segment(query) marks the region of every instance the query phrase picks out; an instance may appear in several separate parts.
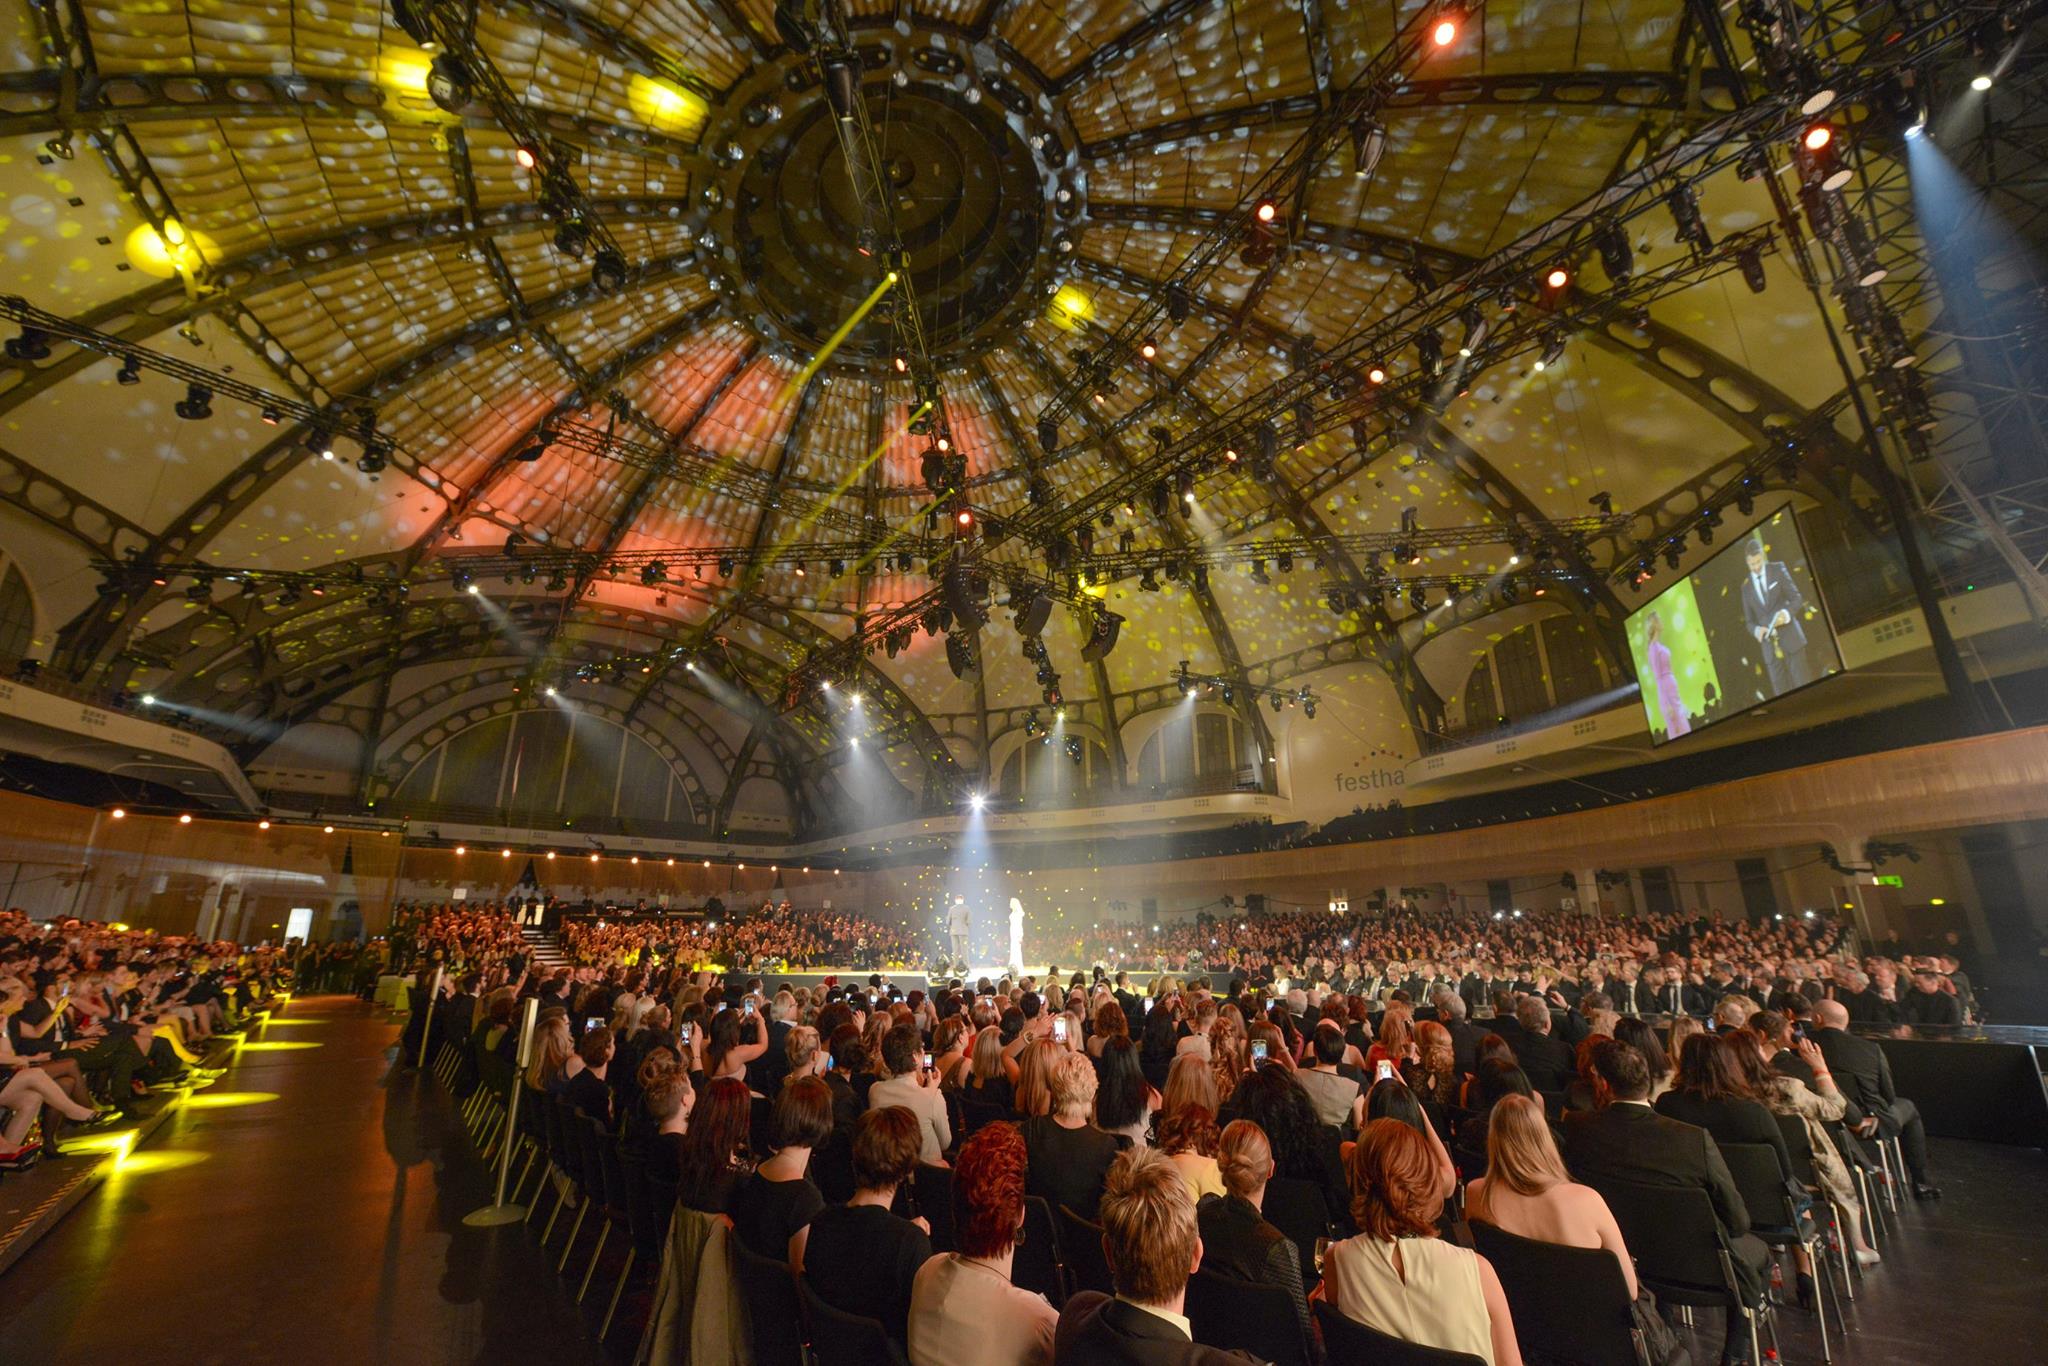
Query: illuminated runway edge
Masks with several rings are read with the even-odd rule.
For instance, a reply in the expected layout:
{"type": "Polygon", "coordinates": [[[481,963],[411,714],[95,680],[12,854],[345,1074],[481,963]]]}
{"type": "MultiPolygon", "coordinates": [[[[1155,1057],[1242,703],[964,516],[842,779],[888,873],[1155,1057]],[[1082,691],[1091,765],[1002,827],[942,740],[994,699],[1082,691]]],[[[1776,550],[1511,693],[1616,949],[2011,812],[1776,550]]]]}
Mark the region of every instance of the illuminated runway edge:
{"type": "Polygon", "coordinates": [[[283,1019],[249,1034],[216,1084],[169,1112],[152,1138],[120,1164],[108,1162],[94,1188],[0,1279],[0,1360],[61,1363],[131,1356],[140,1330],[183,1363],[494,1362],[578,1366],[603,1360],[558,1277],[521,1228],[466,1230],[461,1217],[491,1196],[454,1112],[435,1084],[391,1064],[398,1028],[352,997],[295,999],[283,1019]]]}

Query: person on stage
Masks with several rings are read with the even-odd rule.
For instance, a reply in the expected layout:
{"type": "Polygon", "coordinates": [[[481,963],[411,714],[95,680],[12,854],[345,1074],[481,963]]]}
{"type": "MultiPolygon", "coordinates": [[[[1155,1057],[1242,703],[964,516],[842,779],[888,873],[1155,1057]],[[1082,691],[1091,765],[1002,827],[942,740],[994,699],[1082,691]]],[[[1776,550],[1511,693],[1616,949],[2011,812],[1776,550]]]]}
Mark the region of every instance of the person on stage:
{"type": "Polygon", "coordinates": [[[1655,685],[1656,697],[1668,740],[1689,734],[1689,718],[1673,666],[1670,648],[1662,639],[1662,620],[1659,613],[1652,611],[1648,617],[1647,638],[1647,653],[1655,685]]]}
{"type": "Polygon", "coordinates": [[[953,959],[956,965],[964,966],[968,961],[972,919],[970,909],[962,896],[956,894],[949,909],[947,921],[953,959]]]}
{"type": "Polygon", "coordinates": [[[1024,914],[1019,899],[1012,896],[1009,900],[1009,966],[1015,971],[1021,973],[1023,964],[1022,941],[1024,914]]]}
{"type": "Polygon", "coordinates": [[[1804,610],[1803,598],[1785,563],[1770,560],[1761,534],[1751,536],[1745,552],[1747,571],[1741,591],[1745,625],[1761,647],[1773,696],[1796,690],[1809,681],[1806,660],[1807,643],[1800,617],[1804,610]]]}

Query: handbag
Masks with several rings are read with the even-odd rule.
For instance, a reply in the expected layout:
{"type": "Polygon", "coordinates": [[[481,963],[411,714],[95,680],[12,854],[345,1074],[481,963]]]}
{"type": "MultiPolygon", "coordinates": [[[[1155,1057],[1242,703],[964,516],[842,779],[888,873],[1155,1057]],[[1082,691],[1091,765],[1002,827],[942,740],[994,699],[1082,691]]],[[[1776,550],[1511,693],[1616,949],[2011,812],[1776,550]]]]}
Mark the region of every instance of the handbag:
{"type": "Polygon", "coordinates": [[[1643,1346],[1646,1366],[1693,1366],[1690,1354],[1662,1314],[1655,1296],[1647,1287],[1639,1287],[1638,1294],[1631,1306],[1632,1319],[1643,1346]]]}

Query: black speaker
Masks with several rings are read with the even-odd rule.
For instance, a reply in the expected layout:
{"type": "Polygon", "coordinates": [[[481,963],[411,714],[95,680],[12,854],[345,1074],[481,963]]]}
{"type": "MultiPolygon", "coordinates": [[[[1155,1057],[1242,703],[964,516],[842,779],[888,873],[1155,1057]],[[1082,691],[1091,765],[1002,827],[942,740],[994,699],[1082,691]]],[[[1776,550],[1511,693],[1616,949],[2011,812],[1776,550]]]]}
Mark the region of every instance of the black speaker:
{"type": "Polygon", "coordinates": [[[1038,591],[1019,606],[1016,623],[1019,634],[1033,637],[1041,635],[1050,617],[1054,604],[1048,595],[1038,591]]]}
{"type": "Polygon", "coordinates": [[[1254,892],[1245,894],[1244,903],[1247,913],[1256,914],[1263,913],[1266,909],[1266,898],[1264,894],[1254,892]]]}
{"type": "Polygon", "coordinates": [[[1106,659],[1115,648],[1118,641],[1123,618],[1113,613],[1101,612],[1096,615],[1090,639],[1082,646],[1081,655],[1084,661],[1094,663],[1106,659]]]}
{"type": "Polygon", "coordinates": [[[955,619],[971,628],[985,624],[988,618],[985,605],[989,585],[985,575],[956,565],[947,567],[942,580],[943,599],[955,619]]]}

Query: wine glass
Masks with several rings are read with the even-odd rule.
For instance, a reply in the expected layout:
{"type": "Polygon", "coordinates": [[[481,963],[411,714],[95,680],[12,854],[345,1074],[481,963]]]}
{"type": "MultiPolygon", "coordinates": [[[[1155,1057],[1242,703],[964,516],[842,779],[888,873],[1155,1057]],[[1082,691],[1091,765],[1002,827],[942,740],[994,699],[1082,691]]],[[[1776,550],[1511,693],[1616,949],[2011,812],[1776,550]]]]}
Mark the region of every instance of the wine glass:
{"type": "Polygon", "coordinates": [[[1332,1241],[1326,1236],[1319,1236],[1315,1241],[1313,1253],[1315,1271],[1319,1277],[1323,1272],[1326,1256],[1332,1241]]]}

